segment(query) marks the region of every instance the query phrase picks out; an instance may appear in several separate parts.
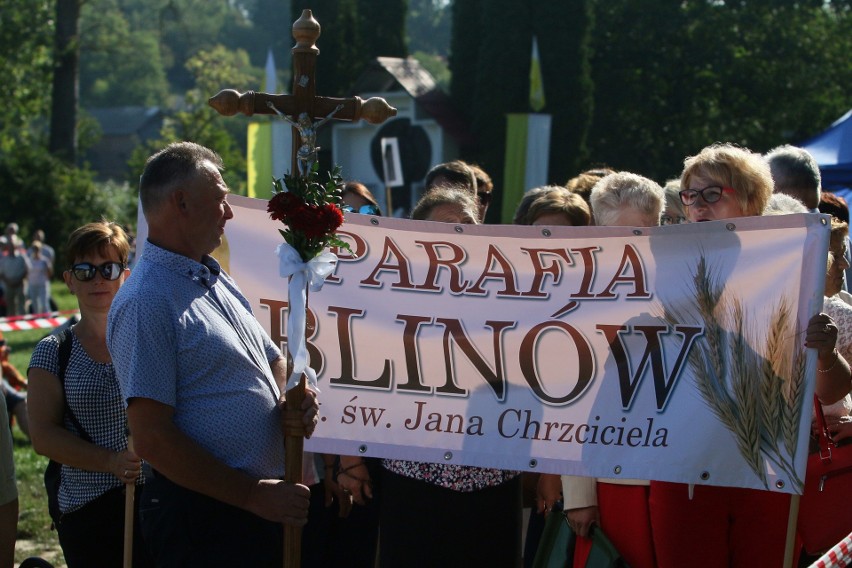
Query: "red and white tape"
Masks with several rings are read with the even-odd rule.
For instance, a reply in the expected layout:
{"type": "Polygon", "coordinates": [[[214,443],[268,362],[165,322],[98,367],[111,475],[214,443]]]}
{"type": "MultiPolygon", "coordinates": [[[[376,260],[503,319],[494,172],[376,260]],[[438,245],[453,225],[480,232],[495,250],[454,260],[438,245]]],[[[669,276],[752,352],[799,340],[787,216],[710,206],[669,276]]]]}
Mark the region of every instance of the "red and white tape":
{"type": "Polygon", "coordinates": [[[810,568],[843,568],[852,565],[852,534],[850,534],[816,561],[810,568]]]}
{"type": "Polygon", "coordinates": [[[65,311],[19,316],[13,316],[0,318],[0,331],[4,332],[19,331],[37,329],[52,329],[64,323],[73,315],[80,312],[76,310],[67,310],[65,311]]]}

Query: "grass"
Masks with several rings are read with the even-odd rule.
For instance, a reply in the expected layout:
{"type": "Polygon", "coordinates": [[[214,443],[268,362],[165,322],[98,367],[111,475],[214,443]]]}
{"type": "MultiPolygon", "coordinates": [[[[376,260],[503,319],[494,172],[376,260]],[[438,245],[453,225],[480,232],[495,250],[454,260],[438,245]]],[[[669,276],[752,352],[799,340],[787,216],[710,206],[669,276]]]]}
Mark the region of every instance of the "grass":
{"type": "MultiPolygon", "coordinates": [[[[64,565],[64,559],[59,546],[56,532],[51,530],[51,522],[47,509],[47,499],[43,483],[43,475],[48,459],[36,454],[26,436],[15,426],[13,431],[16,474],[19,497],[19,519],[15,560],[16,564],[31,556],[39,556],[52,563],[57,568],[64,565]]],[[[48,330],[38,329],[25,331],[8,332],[3,334],[12,350],[9,360],[25,375],[33,348],[39,340],[47,334],[48,330]]],[[[77,308],[76,300],[62,282],[52,282],[52,294],[60,310],[68,310],[77,308]]]]}

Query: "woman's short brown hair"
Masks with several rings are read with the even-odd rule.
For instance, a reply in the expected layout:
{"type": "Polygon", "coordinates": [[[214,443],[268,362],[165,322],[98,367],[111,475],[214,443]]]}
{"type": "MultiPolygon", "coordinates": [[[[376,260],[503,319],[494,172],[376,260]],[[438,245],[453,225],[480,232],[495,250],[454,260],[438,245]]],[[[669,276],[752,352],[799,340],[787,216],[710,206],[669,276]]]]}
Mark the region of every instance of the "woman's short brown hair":
{"type": "Polygon", "coordinates": [[[581,196],[561,186],[545,186],[542,192],[533,200],[520,224],[531,225],[539,217],[546,214],[564,214],[572,226],[588,226],[591,221],[591,214],[589,205],[581,196]]]}
{"type": "Polygon", "coordinates": [[[78,228],[69,236],[66,248],[66,258],[70,266],[83,257],[97,253],[103,256],[109,256],[109,247],[113,247],[118,254],[118,259],[120,263],[126,266],[128,262],[130,246],[128,237],[123,228],[117,223],[104,220],[87,224],[78,228]]]}
{"type": "Polygon", "coordinates": [[[438,186],[427,191],[416,204],[411,214],[411,220],[426,220],[434,209],[443,205],[454,205],[458,206],[463,217],[468,219],[469,224],[478,224],[478,207],[474,197],[466,187],[460,186],[438,186]]]}

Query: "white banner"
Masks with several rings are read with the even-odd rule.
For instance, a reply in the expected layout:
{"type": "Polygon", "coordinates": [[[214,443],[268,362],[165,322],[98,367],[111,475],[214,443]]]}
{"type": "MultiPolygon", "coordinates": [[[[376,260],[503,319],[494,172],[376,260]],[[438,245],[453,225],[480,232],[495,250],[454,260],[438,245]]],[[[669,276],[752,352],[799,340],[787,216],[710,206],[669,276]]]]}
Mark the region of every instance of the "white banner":
{"type": "MultiPolygon", "coordinates": [[[[310,293],[307,337],[311,364],[319,378],[322,421],[306,448],[317,452],[388,457],[612,478],[647,479],[801,492],[806,460],[815,364],[814,351],[803,349],[803,329],[821,305],[829,234],[825,215],[807,214],[649,228],[460,226],[348,214],[340,234],[352,247],[355,257],[341,250],[338,269],[319,293],[310,293]]],[[[278,277],[279,224],[268,219],[265,200],[230,197],[236,216],[226,225],[228,268],[252,303],[255,314],[282,348],[286,345],[286,282],[278,277]]]]}

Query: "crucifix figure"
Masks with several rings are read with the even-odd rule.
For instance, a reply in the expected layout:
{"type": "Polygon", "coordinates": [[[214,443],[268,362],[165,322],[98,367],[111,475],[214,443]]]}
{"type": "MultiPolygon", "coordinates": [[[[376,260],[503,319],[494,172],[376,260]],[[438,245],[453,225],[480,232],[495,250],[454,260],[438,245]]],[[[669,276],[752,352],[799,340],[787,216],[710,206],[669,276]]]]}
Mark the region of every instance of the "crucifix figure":
{"type": "MultiPolygon", "coordinates": [[[[222,115],[230,116],[239,112],[248,116],[256,114],[277,114],[285,118],[292,126],[293,146],[290,175],[308,178],[317,155],[316,130],[332,118],[351,121],[363,120],[378,125],[398,112],[383,99],[376,97],[364,101],[358,97],[340,98],[317,96],[315,76],[316,60],[319,50],[315,44],[320,34],[320,25],[313,17],[311,11],[306,9],[293,25],[293,35],[297,43],[292,49],[293,59],[293,91],[292,95],[252,92],[240,93],[232,89],[223,90],[207,102],[222,115]]],[[[290,483],[301,483],[304,440],[304,427],[301,422],[301,405],[305,397],[305,376],[303,372],[299,386],[286,391],[283,427],[285,442],[285,480],[290,483]]],[[[284,568],[298,568],[301,563],[301,527],[284,524],[284,568]]],[[[292,357],[288,349],[288,371],[293,368],[292,357]]]]}
{"type": "Polygon", "coordinates": [[[344,107],[340,103],[333,111],[317,122],[312,122],[306,111],[300,114],[297,122],[292,120],[285,114],[277,109],[274,105],[272,101],[267,101],[267,106],[274,111],[298,131],[301,142],[299,148],[296,153],[296,157],[298,164],[298,170],[301,176],[305,176],[311,169],[313,165],[317,160],[317,153],[320,148],[316,144],[316,131],[339,111],[344,107]]]}
{"type": "MultiPolygon", "coordinates": [[[[301,125],[303,113],[309,121],[318,120],[323,123],[331,117],[338,120],[355,121],[364,120],[372,124],[379,124],[396,115],[398,111],[381,98],[374,97],[364,101],[359,97],[339,98],[316,95],[315,67],[319,49],[314,45],[320,34],[320,25],[312,16],[311,10],[306,9],[293,25],[293,35],[297,43],[292,49],[293,59],[293,94],[273,94],[250,91],[243,93],[230,89],[223,90],[209,100],[209,104],[222,115],[230,116],[239,112],[247,116],[276,113],[298,118],[295,122],[301,125]]],[[[288,119],[293,127],[293,151],[291,173],[301,172],[299,153],[305,143],[299,127],[288,119]]],[[[314,133],[319,124],[311,125],[314,133]]]]}

